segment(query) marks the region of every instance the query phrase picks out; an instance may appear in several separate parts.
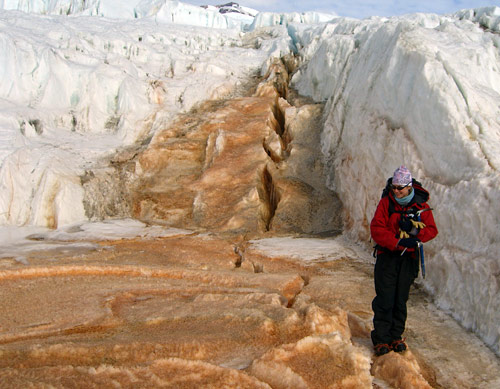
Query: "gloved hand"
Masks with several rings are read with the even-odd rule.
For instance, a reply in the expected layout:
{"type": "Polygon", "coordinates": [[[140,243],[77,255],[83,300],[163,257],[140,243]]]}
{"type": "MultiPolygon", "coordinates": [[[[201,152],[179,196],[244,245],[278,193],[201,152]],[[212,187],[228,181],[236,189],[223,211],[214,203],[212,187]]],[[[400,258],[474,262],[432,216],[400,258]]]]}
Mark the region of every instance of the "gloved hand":
{"type": "Polygon", "coordinates": [[[422,222],[412,220],[411,223],[412,221],[413,226],[419,229],[422,229],[426,227],[426,225],[422,222]]]}
{"type": "Polygon", "coordinates": [[[408,238],[410,237],[409,233],[408,233],[404,231],[400,231],[399,239],[400,237],[400,239],[404,238],[408,238]]]}
{"type": "Polygon", "coordinates": [[[402,231],[409,233],[412,229],[414,225],[413,224],[411,220],[405,217],[402,217],[399,222],[399,226],[402,231]]]}
{"type": "Polygon", "coordinates": [[[416,247],[420,241],[419,239],[412,237],[408,238],[404,238],[399,240],[398,245],[403,247],[410,248],[416,247]]]}

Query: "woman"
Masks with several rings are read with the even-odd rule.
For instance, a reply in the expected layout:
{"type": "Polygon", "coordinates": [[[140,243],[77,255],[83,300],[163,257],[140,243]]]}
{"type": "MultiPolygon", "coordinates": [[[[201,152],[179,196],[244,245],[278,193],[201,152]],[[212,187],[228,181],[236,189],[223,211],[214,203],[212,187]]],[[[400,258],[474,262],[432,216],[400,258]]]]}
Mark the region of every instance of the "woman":
{"type": "Polygon", "coordinates": [[[410,287],[418,274],[419,264],[416,254],[419,242],[426,242],[434,238],[438,232],[431,209],[427,203],[430,194],[412,176],[409,170],[404,166],[400,166],[394,173],[393,177],[387,180],[387,184],[370,225],[371,235],[376,244],[376,250],[377,254],[374,275],[376,296],[371,304],[375,315],[373,320],[374,328],[371,335],[376,355],[383,355],[392,350],[398,352],[406,351],[407,347],[402,337],[405,327],[407,312],[406,304],[409,296],[410,287]]]}

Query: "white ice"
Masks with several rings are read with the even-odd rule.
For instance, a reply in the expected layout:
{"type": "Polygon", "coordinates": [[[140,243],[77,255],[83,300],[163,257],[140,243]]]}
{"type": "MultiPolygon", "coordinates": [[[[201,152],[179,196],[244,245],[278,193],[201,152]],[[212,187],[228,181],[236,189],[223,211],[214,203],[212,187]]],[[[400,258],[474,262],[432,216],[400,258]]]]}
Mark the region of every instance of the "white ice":
{"type": "Polygon", "coordinates": [[[117,149],[143,141],[178,113],[186,111],[203,100],[227,95],[250,74],[265,71],[271,57],[296,52],[305,63],[293,77],[293,86],[313,99],[326,102],[326,123],[322,138],[322,149],[328,168],[328,186],[339,194],[344,206],[345,237],[370,249],[368,226],[386,180],[398,165],[405,163],[428,190],[440,235],[426,246],[427,278],[424,283],[440,307],[451,312],[464,326],[473,330],[494,350],[500,354],[500,206],[500,8],[488,7],[444,16],[417,14],[394,18],[346,19],[314,14],[308,16],[261,14],[234,22],[222,21],[213,9],[204,10],[173,1],[120,2],[121,8],[111,1],[90,1],[82,16],[69,16],[80,1],[3,1],[0,17],[0,222],[6,225],[62,228],[85,221],[80,175],[117,149]],[[246,30],[258,37],[258,49],[245,44],[246,30]],[[11,10],[20,8],[32,14],[11,10]]]}
{"type": "Polygon", "coordinates": [[[344,238],[346,237],[342,235],[333,239],[298,238],[288,237],[271,238],[254,240],[250,241],[252,248],[271,256],[294,258],[305,263],[331,261],[347,258],[352,260],[357,259],[369,260],[369,255],[363,247],[344,238]]]}
{"type": "Polygon", "coordinates": [[[4,225],[0,227],[0,258],[13,258],[19,262],[28,264],[27,256],[36,251],[58,250],[62,252],[97,250],[103,248],[93,241],[115,240],[139,237],[143,239],[153,239],[157,238],[191,234],[191,231],[168,227],[147,225],[139,221],[131,219],[112,219],[99,222],[84,222],[71,224],[55,230],[44,227],[30,226],[21,227],[4,225]]]}

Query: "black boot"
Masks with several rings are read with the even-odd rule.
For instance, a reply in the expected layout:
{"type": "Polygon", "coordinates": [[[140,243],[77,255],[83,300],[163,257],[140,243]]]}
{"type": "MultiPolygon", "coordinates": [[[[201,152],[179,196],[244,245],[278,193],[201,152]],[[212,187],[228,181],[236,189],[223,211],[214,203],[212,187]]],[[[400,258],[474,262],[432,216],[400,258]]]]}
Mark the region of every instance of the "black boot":
{"type": "Polygon", "coordinates": [[[388,344],[378,344],[374,346],[375,354],[376,356],[380,356],[386,354],[390,352],[391,348],[388,344]]]}
{"type": "Polygon", "coordinates": [[[407,346],[405,342],[404,343],[405,339],[401,339],[403,340],[396,340],[391,343],[391,349],[396,352],[402,352],[406,350],[407,350],[407,346]]]}

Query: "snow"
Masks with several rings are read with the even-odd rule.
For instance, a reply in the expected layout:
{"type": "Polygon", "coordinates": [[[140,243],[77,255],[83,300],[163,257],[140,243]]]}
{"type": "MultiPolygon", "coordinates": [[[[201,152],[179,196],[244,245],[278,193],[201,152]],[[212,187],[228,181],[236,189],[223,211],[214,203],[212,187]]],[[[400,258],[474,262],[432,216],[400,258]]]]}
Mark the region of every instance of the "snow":
{"type": "Polygon", "coordinates": [[[295,52],[305,63],[291,80],[300,93],[326,103],[326,123],[322,138],[322,149],[328,168],[328,186],[339,194],[344,206],[345,237],[370,249],[368,227],[383,186],[396,167],[404,163],[431,193],[431,202],[440,234],[435,240],[425,245],[427,274],[424,284],[441,308],[452,313],[461,324],[477,333],[495,352],[500,353],[500,295],[499,290],[500,258],[500,106],[500,7],[487,7],[444,16],[417,14],[391,18],[348,19],[312,13],[236,15],[170,1],[106,1],[3,1],[0,19],[0,224],[11,227],[63,229],[86,222],[80,176],[118,149],[139,143],[154,135],[158,128],[202,101],[229,95],[252,74],[265,72],[272,58],[295,52]],[[245,31],[259,34],[258,50],[245,43],[245,31]]]}

